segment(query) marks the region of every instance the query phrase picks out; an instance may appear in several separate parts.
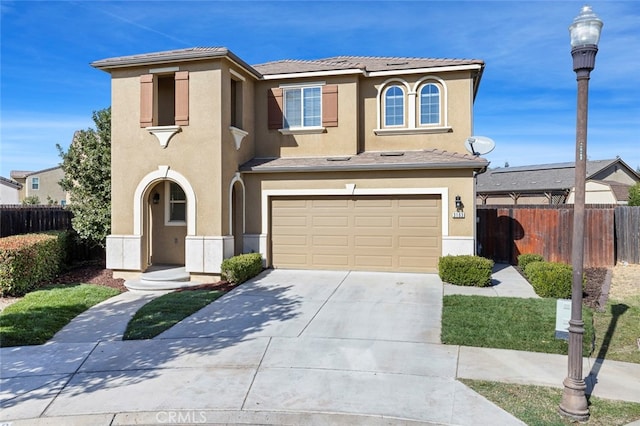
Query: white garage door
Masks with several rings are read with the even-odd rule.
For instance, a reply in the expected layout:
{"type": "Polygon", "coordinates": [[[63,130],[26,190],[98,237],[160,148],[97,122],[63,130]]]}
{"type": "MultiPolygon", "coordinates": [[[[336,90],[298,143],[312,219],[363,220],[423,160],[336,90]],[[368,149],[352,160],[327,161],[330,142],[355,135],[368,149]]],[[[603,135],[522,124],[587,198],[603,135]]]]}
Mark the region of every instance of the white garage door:
{"type": "Polygon", "coordinates": [[[441,251],[441,196],[417,195],[413,196],[306,197],[273,198],[271,204],[271,255],[273,267],[279,268],[358,270],[418,272],[435,272],[441,251]]]}

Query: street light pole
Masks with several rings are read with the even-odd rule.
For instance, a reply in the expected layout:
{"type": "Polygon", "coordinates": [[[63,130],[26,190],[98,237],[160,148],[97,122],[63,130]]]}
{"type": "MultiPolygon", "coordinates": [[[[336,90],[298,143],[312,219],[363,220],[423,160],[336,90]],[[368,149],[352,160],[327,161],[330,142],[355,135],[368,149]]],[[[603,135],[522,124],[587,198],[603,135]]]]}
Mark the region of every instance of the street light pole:
{"type": "Polygon", "coordinates": [[[589,417],[589,410],[585,392],[586,386],[582,372],[582,351],[584,328],[582,317],[582,293],[584,254],[585,199],[587,143],[588,86],[591,71],[594,69],[598,43],[603,22],[593,13],[590,6],[585,5],[570,27],[573,63],[573,67],[576,74],[578,88],[577,93],[577,103],[574,206],[572,245],[572,298],[571,318],[569,322],[568,374],[563,383],[564,387],[559,412],[563,415],[579,421],[586,421],[589,417]]]}

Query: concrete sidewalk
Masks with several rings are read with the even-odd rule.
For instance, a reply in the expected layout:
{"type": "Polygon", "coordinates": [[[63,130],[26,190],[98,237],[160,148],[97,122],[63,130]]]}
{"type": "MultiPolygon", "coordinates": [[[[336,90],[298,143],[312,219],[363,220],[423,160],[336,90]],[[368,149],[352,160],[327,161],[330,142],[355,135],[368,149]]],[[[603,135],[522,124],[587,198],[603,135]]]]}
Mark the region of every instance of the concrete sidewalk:
{"type": "MultiPolygon", "coordinates": [[[[146,296],[133,294],[95,307],[57,334],[56,339],[42,346],[0,348],[0,420],[20,424],[83,424],[100,425],[177,423],[198,424],[367,424],[519,425],[523,423],[457,381],[457,377],[561,387],[566,374],[567,356],[441,345],[439,338],[443,294],[454,292],[433,275],[354,272],[269,270],[211,304],[154,339],[143,341],[120,341],[124,320],[114,321],[114,328],[105,327],[113,313],[130,316],[146,296]],[[87,325],[96,322],[93,333],[87,325]]],[[[608,361],[598,363],[585,359],[584,371],[593,396],[640,402],[640,365],[608,361]]],[[[494,276],[496,287],[484,289],[487,295],[511,293],[530,298],[529,289],[514,282],[519,278],[526,283],[513,268],[503,268],[494,276]]]]}

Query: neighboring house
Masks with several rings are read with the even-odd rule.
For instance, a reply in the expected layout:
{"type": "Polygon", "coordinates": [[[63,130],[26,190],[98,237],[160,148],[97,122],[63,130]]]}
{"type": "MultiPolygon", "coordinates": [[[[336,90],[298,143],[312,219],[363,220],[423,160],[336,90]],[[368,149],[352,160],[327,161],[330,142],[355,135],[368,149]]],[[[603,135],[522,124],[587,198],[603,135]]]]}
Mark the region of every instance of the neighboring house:
{"type": "MultiPolygon", "coordinates": [[[[477,177],[477,203],[491,205],[573,204],[575,179],[575,162],[561,163],[491,169],[477,177]]],[[[587,161],[586,167],[587,173],[585,199],[586,204],[627,204],[629,188],[640,181],[640,175],[620,159],[587,161]]]]}
{"type": "Polygon", "coordinates": [[[37,171],[11,171],[10,177],[22,185],[19,203],[23,202],[28,197],[37,196],[41,205],[53,204],[65,206],[68,202],[68,193],[61,188],[59,183],[64,177],[64,172],[61,166],[59,166],[37,171]]]}
{"type": "Polygon", "coordinates": [[[193,278],[219,274],[221,261],[238,253],[261,252],[268,267],[392,271],[436,271],[439,255],[474,253],[475,199],[474,175],[488,167],[485,159],[465,153],[464,142],[473,132],[473,105],[485,64],[479,60],[364,57],[345,56],[318,60],[286,60],[251,66],[226,48],[194,48],[105,59],[91,65],[112,75],[112,234],[107,239],[107,267],[113,269],[116,277],[133,278],[152,264],[183,264],[193,278]]]}
{"type": "Polygon", "coordinates": [[[8,179],[0,176],[0,205],[11,205],[20,204],[20,190],[22,187],[22,185],[12,179],[8,179]]]}

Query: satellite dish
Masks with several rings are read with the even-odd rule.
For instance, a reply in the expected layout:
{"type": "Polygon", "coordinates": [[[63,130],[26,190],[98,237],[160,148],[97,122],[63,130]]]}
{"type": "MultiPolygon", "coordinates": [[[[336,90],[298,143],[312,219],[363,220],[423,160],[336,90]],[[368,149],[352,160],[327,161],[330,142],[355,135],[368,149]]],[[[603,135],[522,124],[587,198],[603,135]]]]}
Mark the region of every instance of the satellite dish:
{"type": "Polygon", "coordinates": [[[473,155],[483,155],[487,154],[492,151],[495,147],[495,142],[491,138],[483,136],[472,136],[467,138],[465,142],[465,149],[473,155]]]}

